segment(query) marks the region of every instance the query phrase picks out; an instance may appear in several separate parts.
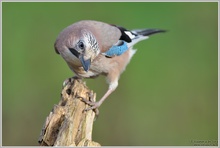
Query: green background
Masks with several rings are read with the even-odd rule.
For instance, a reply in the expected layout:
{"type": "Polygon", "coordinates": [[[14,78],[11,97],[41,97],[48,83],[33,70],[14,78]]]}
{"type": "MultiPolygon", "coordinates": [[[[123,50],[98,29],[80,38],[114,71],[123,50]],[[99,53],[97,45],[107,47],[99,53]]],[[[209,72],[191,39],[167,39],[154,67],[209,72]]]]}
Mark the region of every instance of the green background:
{"type": "MultiPolygon", "coordinates": [[[[210,144],[217,145],[218,115],[218,23],[218,2],[149,2],[135,3],[122,2],[112,3],[102,2],[97,3],[81,2],[38,2],[2,2],[2,71],[2,95],[3,145],[38,145],[37,141],[43,124],[54,104],[59,102],[62,82],[73,75],[63,59],[55,53],[53,46],[54,42],[60,31],[69,25],[80,20],[88,19],[101,21],[126,27],[127,29],[148,28],[159,28],[168,30],[167,33],[154,35],[149,39],[134,45],[138,50],[126,70],[121,76],[117,90],[101,105],[99,118],[94,123],[93,140],[103,145],[122,145],[127,146],[160,145],[190,145],[199,144],[198,140],[211,140],[210,144]]],[[[97,101],[104,94],[108,87],[105,82],[105,78],[102,76],[98,78],[86,80],[88,86],[97,93],[97,101]]]]}

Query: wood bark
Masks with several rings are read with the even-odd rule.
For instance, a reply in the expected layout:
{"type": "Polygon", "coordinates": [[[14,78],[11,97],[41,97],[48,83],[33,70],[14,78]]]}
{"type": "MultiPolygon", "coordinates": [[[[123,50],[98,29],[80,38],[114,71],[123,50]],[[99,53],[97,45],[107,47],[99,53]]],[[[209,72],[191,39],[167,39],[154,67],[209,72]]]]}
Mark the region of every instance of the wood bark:
{"type": "Polygon", "coordinates": [[[80,97],[82,97],[87,100],[91,100],[95,101],[96,95],[93,91],[89,90],[89,89],[82,80],[78,79],[71,78],[64,81],[63,88],[61,94],[61,98],[58,104],[54,106],[52,110],[46,120],[44,124],[38,141],[41,146],[101,146],[99,143],[92,141],[92,134],[93,124],[95,116],[95,112],[93,110],[85,111],[83,110],[89,107],[82,101],[80,97]]]}

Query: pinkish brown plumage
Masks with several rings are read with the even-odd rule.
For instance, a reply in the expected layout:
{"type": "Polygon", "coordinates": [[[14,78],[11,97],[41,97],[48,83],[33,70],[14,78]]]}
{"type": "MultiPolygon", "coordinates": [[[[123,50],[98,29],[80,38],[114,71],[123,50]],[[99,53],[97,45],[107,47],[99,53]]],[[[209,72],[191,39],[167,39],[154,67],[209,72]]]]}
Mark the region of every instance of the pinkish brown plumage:
{"type": "Polygon", "coordinates": [[[102,75],[106,76],[107,84],[108,82],[109,87],[107,91],[103,97],[97,102],[91,102],[89,103],[91,107],[86,110],[94,109],[98,108],[111,93],[117,88],[120,75],[125,69],[127,65],[136,51],[132,49],[133,45],[140,41],[148,38],[148,35],[161,32],[165,32],[164,30],[152,29],[128,30],[124,28],[97,21],[85,20],[73,24],[64,29],[59,35],[54,45],[56,52],[62,56],[67,63],[71,70],[75,73],[77,77],[82,78],[93,78],[97,76],[102,75]]]}

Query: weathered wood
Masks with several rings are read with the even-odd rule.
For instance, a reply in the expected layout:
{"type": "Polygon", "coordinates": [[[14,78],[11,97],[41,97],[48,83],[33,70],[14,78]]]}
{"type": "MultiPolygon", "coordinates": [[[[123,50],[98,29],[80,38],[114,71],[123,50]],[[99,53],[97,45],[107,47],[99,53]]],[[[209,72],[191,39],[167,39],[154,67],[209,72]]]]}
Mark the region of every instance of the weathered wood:
{"type": "Polygon", "coordinates": [[[83,82],[83,81],[79,79],[75,79],[71,78],[71,79],[66,80],[63,88],[61,94],[61,99],[58,105],[54,105],[54,106],[48,117],[47,117],[43,127],[38,141],[41,146],[100,146],[100,144],[92,141],[92,133],[93,123],[95,116],[94,111],[90,110],[85,112],[84,109],[88,107],[78,96],[82,97],[85,99],[89,100],[92,95],[95,102],[96,94],[89,90],[87,86],[83,82]]]}

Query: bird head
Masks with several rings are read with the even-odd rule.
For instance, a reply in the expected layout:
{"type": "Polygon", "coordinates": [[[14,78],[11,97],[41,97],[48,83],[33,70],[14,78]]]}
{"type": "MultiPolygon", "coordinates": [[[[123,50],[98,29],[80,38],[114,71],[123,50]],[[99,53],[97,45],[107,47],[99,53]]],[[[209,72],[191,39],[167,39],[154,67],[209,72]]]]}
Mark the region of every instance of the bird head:
{"type": "Polygon", "coordinates": [[[68,62],[77,66],[82,66],[83,68],[86,72],[89,70],[91,63],[100,52],[99,46],[94,34],[89,30],[88,29],[77,27],[71,26],[67,28],[65,29],[67,30],[62,31],[58,37],[55,43],[55,49],[57,53],[60,53],[63,58],[68,62]]]}

